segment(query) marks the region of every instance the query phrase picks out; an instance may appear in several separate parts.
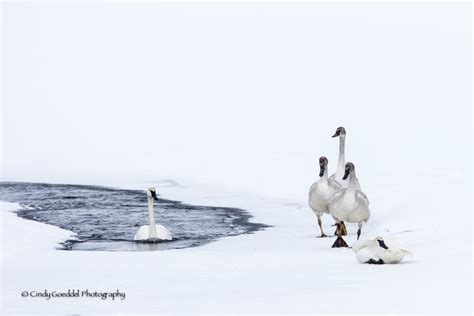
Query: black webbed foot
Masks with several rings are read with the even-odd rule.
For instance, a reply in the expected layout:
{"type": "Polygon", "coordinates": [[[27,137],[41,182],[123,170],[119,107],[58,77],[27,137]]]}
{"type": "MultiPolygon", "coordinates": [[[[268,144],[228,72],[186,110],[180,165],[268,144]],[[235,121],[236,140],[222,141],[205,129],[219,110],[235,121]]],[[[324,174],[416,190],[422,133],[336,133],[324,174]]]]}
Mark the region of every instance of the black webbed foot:
{"type": "Polygon", "coordinates": [[[384,261],[381,259],[380,259],[377,261],[373,259],[371,259],[365,263],[372,264],[384,264],[384,261]]]}
{"type": "Polygon", "coordinates": [[[347,243],[346,243],[342,237],[338,236],[338,237],[332,246],[332,248],[348,247],[347,243]]]}

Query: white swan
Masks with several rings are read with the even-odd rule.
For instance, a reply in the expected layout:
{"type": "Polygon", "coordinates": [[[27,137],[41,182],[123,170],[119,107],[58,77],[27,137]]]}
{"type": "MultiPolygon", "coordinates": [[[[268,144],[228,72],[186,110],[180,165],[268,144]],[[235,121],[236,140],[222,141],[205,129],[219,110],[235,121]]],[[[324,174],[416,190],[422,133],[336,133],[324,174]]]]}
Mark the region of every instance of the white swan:
{"type": "Polygon", "coordinates": [[[149,225],[145,225],[141,226],[135,235],[134,238],[135,241],[148,241],[153,242],[163,240],[173,240],[170,233],[164,226],[155,224],[154,208],[153,201],[157,199],[156,192],[155,188],[148,188],[147,191],[148,205],[149,225]]]}
{"type": "Polygon", "coordinates": [[[343,188],[347,188],[349,185],[349,181],[344,179],[343,179],[345,167],[345,143],[346,131],[344,127],[338,127],[335,133],[332,137],[339,137],[339,155],[337,168],[335,173],[331,175],[329,179],[333,180],[340,184],[343,188]]]}
{"type": "Polygon", "coordinates": [[[357,259],[360,263],[377,264],[392,264],[401,262],[406,254],[413,255],[408,248],[403,245],[397,240],[391,237],[378,237],[373,240],[359,240],[355,242],[352,248],[356,255],[357,259]]]}
{"type": "Polygon", "coordinates": [[[353,163],[349,162],[345,164],[345,173],[343,177],[344,180],[349,178],[349,187],[337,192],[329,204],[329,209],[331,214],[334,218],[338,227],[338,237],[332,247],[348,247],[345,241],[341,238],[340,229],[341,221],[352,223],[358,223],[359,228],[357,232],[357,239],[359,239],[361,233],[361,229],[364,223],[368,221],[370,217],[369,202],[366,195],[360,190],[355,172],[355,167],[353,163]]]}
{"type": "Polygon", "coordinates": [[[341,190],[341,186],[336,182],[334,180],[328,179],[328,159],[323,156],[319,158],[320,170],[320,174],[319,172],[320,179],[311,186],[309,192],[309,205],[317,217],[317,218],[321,233],[321,237],[327,237],[323,231],[321,217],[323,213],[329,213],[328,203],[330,202],[334,194],[340,190],[341,190]]]}

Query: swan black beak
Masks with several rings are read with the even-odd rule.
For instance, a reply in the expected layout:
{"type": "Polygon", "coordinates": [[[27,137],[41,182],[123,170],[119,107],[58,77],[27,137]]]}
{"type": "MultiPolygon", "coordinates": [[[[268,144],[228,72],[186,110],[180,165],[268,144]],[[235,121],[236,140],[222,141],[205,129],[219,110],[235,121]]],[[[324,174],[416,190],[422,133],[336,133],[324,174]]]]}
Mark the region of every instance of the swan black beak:
{"type": "Polygon", "coordinates": [[[156,195],[156,191],[150,191],[153,199],[156,201],[158,200],[157,196],[156,195]]]}
{"type": "Polygon", "coordinates": [[[340,136],[340,131],[336,131],[336,132],[332,137],[332,138],[340,136]]]}
{"type": "Polygon", "coordinates": [[[322,177],[324,174],[324,165],[323,167],[321,164],[320,169],[319,177],[322,177]]]}
{"type": "Polygon", "coordinates": [[[349,170],[345,170],[345,173],[342,179],[342,180],[346,180],[350,173],[350,171],[349,170]]]}
{"type": "Polygon", "coordinates": [[[389,249],[388,248],[385,244],[383,240],[378,240],[378,242],[380,246],[381,247],[385,249],[389,249]]]}

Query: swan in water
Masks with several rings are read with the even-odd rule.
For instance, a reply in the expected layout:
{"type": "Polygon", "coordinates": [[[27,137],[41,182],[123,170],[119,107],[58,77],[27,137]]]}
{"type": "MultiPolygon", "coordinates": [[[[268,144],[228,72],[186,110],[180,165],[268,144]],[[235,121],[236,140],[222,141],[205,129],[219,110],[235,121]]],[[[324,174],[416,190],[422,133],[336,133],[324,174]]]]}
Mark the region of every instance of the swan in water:
{"type": "Polygon", "coordinates": [[[369,202],[367,197],[360,189],[355,172],[355,167],[353,163],[349,162],[345,166],[345,172],[343,178],[344,180],[349,178],[349,187],[341,190],[335,194],[329,205],[330,212],[336,221],[338,237],[332,247],[349,247],[343,239],[342,240],[340,227],[342,221],[352,223],[358,223],[357,239],[359,239],[361,233],[361,229],[364,223],[368,221],[370,217],[369,202]]]}
{"type": "Polygon", "coordinates": [[[323,156],[319,158],[320,171],[319,175],[320,179],[311,186],[309,192],[309,205],[317,217],[317,218],[321,233],[321,237],[327,237],[323,231],[321,217],[323,213],[329,214],[328,204],[331,200],[334,194],[340,190],[341,190],[341,186],[335,181],[328,178],[328,159],[323,156]]]}
{"type": "Polygon", "coordinates": [[[406,254],[413,255],[408,248],[403,245],[397,240],[391,237],[378,237],[373,240],[358,240],[353,244],[352,248],[356,255],[357,259],[360,263],[377,264],[392,264],[401,262],[406,254]]]}
{"type": "Polygon", "coordinates": [[[141,226],[135,235],[134,238],[135,241],[145,241],[154,242],[162,240],[172,240],[171,234],[165,227],[161,225],[157,225],[155,222],[154,208],[153,201],[157,199],[155,187],[146,189],[148,201],[148,205],[149,225],[145,225],[141,226]]]}

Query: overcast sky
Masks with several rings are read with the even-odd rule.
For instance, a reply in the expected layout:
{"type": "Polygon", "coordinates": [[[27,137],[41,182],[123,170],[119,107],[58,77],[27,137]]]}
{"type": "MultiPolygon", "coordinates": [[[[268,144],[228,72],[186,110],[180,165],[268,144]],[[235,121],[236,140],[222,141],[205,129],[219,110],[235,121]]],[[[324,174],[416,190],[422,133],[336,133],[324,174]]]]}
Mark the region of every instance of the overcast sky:
{"type": "MultiPolygon", "coordinates": [[[[58,179],[72,182],[89,177],[100,183],[101,178],[116,174],[176,177],[205,182],[219,183],[239,189],[258,187],[262,191],[271,183],[291,183],[302,177],[310,181],[318,175],[317,158],[324,153],[334,167],[337,156],[337,140],[330,137],[339,125],[348,129],[348,159],[356,162],[356,168],[376,182],[376,174],[367,171],[399,168],[407,172],[448,169],[471,173],[471,4],[409,4],[245,3],[174,4],[170,3],[88,3],[81,4],[2,3],[2,170],[4,179],[42,181],[58,179]]],[[[285,196],[286,191],[308,186],[300,182],[295,187],[283,186],[278,194],[285,196]]]]}

